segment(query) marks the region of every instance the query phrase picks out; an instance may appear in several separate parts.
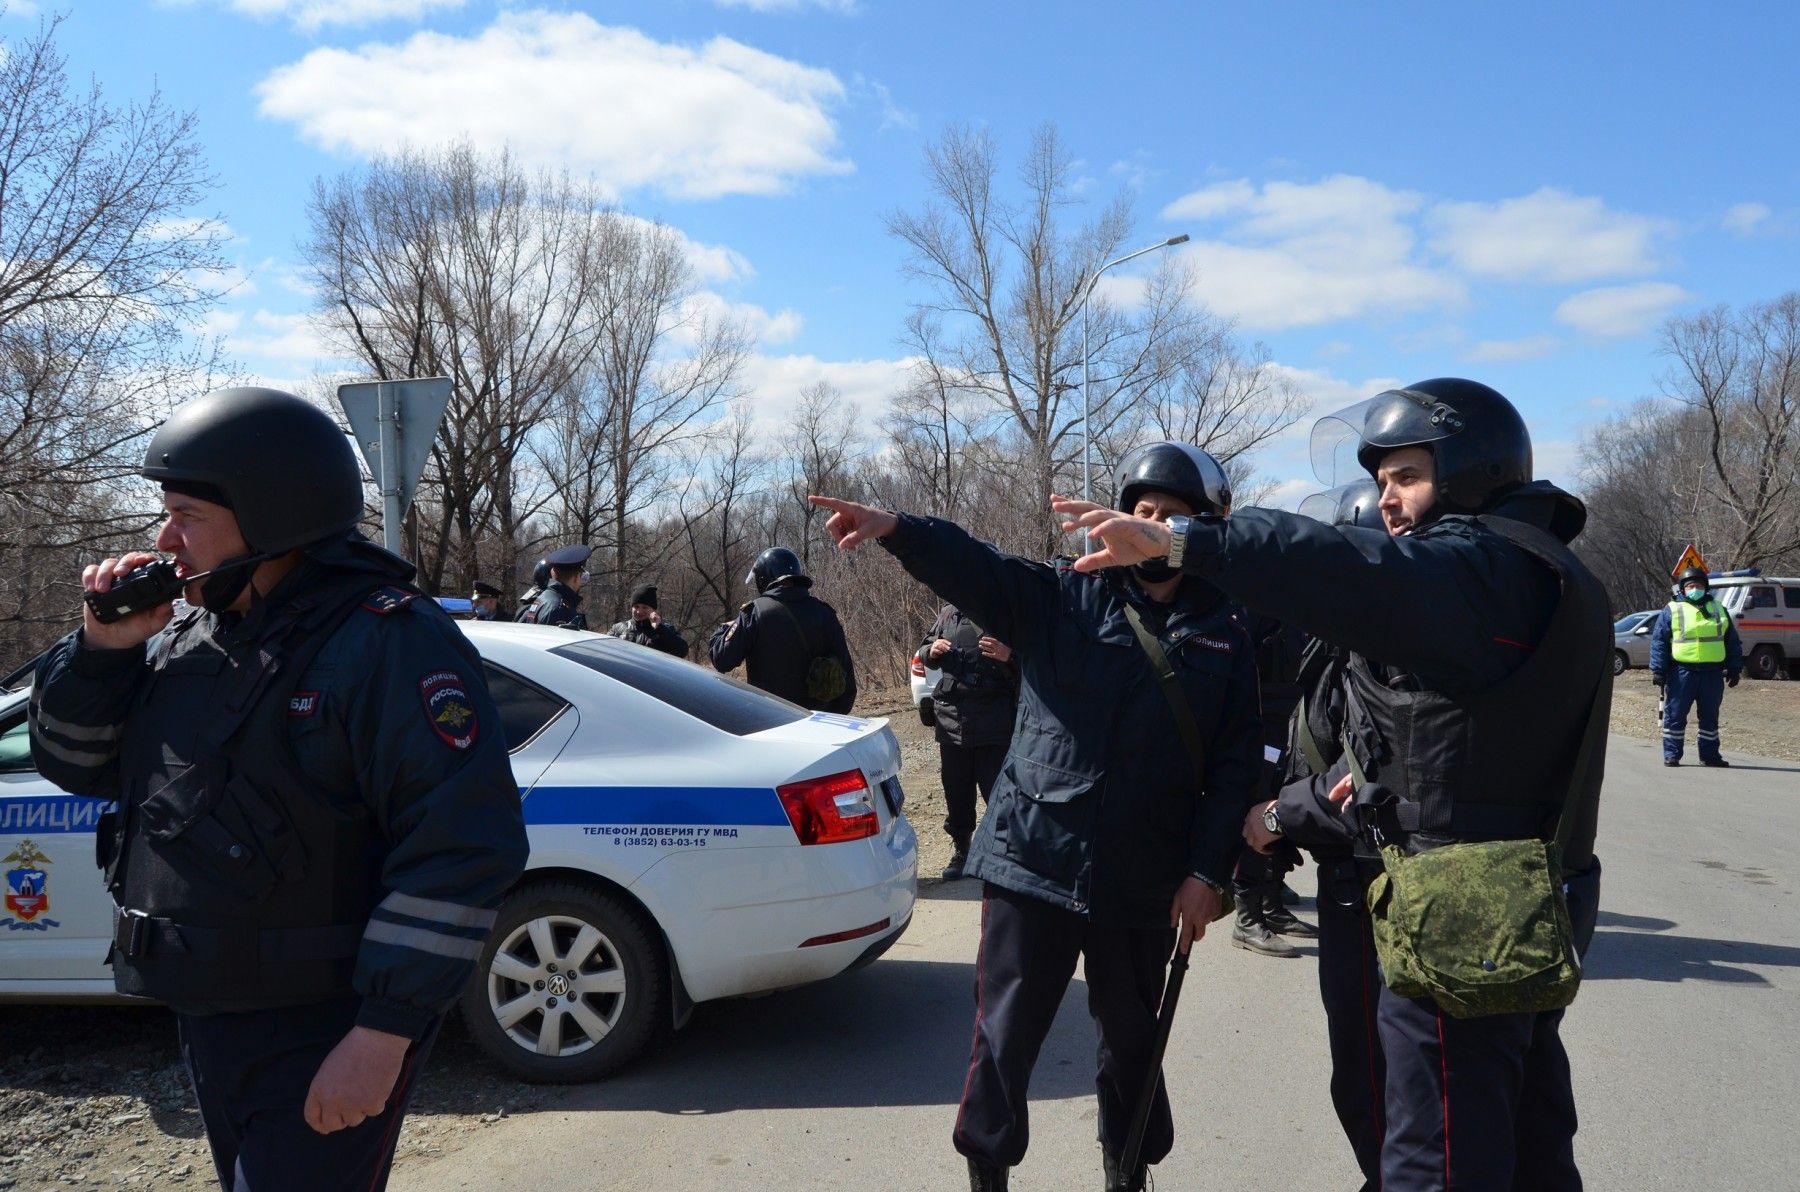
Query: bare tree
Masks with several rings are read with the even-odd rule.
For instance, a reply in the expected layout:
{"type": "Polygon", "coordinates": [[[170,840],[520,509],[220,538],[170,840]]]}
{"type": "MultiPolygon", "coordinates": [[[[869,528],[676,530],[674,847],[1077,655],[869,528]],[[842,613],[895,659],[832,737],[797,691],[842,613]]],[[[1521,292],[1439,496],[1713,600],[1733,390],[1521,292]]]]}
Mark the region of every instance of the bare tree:
{"type": "MultiPolygon", "coordinates": [[[[1723,306],[1690,318],[1672,319],[1665,329],[1662,349],[1674,362],[1666,391],[1700,414],[1705,433],[1704,454],[1711,466],[1701,480],[1707,495],[1729,514],[1729,533],[1723,545],[1736,566],[1754,566],[1800,550],[1800,347],[1800,292],[1794,292],[1735,314],[1723,306]]],[[[1697,489],[1686,495],[1697,501],[1702,497],[1697,489]]]]}
{"type": "Polygon", "coordinates": [[[843,492],[850,479],[858,445],[851,413],[842,406],[842,393],[826,381],[817,381],[805,387],[788,433],[779,441],[788,472],[787,494],[798,517],[798,552],[804,565],[811,568],[821,511],[807,501],[808,494],[843,492]]]}
{"type": "MultiPolygon", "coordinates": [[[[953,389],[968,394],[993,415],[993,432],[1013,461],[1009,500],[1037,512],[1036,554],[1053,552],[1060,536],[1048,512],[1050,492],[1071,474],[1081,431],[1081,313],[1087,280],[1120,248],[1133,225],[1128,202],[1121,197],[1103,206],[1091,221],[1069,230],[1062,221],[1074,201],[1074,170],[1051,125],[1035,133],[1021,169],[1017,200],[999,195],[999,150],[987,133],[953,127],[925,151],[931,199],[921,211],[890,214],[887,229],[911,250],[906,272],[927,290],[907,325],[906,343],[920,358],[918,390],[935,403],[953,389]]],[[[1125,306],[1098,289],[1088,299],[1091,330],[1091,433],[1096,442],[1125,428],[1148,400],[1182,403],[1181,395],[1222,369],[1218,355],[1230,337],[1193,299],[1193,276],[1176,261],[1167,261],[1143,283],[1141,301],[1125,306]]],[[[1202,387],[1207,403],[1188,399],[1197,429],[1247,450],[1291,419],[1291,395],[1285,408],[1268,376],[1232,397],[1202,387]]],[[[1241,371],[1259,373],[1255,361],[1241,371]]]]}
{"type": "Polygon", "coordinates": [[[595,356],[607,310],[601,285],[607,267],[604,210],[592,189],[545,172],[530,177],[505,152],[488,157],[463,143],[432,152],[410,150],[376,160],[363,171],[317,182],[307,207],[310,234],[301,251],[317,291],[321,320],[345,351],[382,379],[448,374],[455,387],[420,490],[423,579],[435,590],[452,564],[462,585],[474,578],[479,543],[486,538],[504,543],[501,572],[511,582],[529,522],[545,500],[542,490],[519,471],[529,437],[573,390],[595,356]]]}
{"type": "Polygon", "coordinates": [[[212,387],[222,369],[217,345],[198,334],[198,319],[218,298],[226,265],[219,251],[226,228],[218,218],[194,213],[214,185],[194,136],[194,117],[168,108],[158,93],[119,109],[106,103],[98,84],[72,91],[52,19],[28,39],[0,44],[0,576],[0,662],[22,660],[78,615],[77,559],[128,545],[137,546],[157,515],[153,492],[135,481],[145,437],[174,403],[212,387]]]}

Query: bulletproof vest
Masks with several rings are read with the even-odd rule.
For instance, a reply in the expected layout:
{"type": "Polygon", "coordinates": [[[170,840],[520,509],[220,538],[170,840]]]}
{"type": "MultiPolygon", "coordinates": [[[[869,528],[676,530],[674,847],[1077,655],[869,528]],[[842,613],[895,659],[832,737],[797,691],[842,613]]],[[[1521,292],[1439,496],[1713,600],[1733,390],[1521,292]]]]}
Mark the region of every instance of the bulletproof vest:
{"type": "Polygon", "coordinates": [[[116,905],[112,962],[119,991],[161,999],[180,1011],[215,1012],[307,1003],[346,993],[369,911],[378,899],[384,842],[355,792],[324,792],[309,784],[289,739],[290,716],[312,713],[295,702],[321,699],[321,693],[295,691],[301,677],[324,644],[365,598],[405,600],[370,574],[326,573],[245,632],[215,635],[199,609],[168,627],[158,644],[120,742],[120,768],[126,784],[110,839],[103,827],[101,862],[116,905]]]}
{"type": "MultiPolygon", "coordinates": [[[[1364,775],[1397,796],[1397,828],[1425,843],[1547,837],[1554,831],[1599,683],[1610,683],[1609,602],[1601,585],[1557,538],[1524,523],[1485,515],[1474,520],[1548,566],[1560,579],[1561,595],[1544,637],[1521,665],[1485,691],[1462,695],[1396,689],[1378,676],[1367,659],[1351,654],[1345,669],[1346,723],[1353,734],[1345,739],[1364,775]]],[[[1579,820],[1564,865],[1570,871],[1584,869],[1591,858],[1593,821],[1603,766],[1593,765],[1572,806],[1579,820]]]]}

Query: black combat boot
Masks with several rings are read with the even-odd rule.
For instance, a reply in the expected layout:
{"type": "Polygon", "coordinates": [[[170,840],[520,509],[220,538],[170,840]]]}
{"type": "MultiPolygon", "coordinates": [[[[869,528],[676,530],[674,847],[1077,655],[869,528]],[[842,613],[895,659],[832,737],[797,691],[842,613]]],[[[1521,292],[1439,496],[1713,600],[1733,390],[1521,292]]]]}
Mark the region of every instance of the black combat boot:
{"type": "Polygon", "coordinates": [[[1265,899],[1261,887],[1234,887],[1237,905],[1237,917],[1232,933],[1232,945],[1267,956],[1282,958],[1296,957],[1300,954],[1284,940],[1272,932],[1264,920],[1265,899]]]}
{"type": "Polygon", "coordinates": [[[1006,1192],[1008,1185],[1008,1168],[986,1164],[973,1158],[968,1158],[967,1162],[970,1180],[970,1192],[1006,1192]]]}
{"type": "Polygon", "coordinates": [[[1103,1146],[1104,1192],[1143,1192],[1146,1185],[1146,1168],[1140,1163],[1135,1180],[1129,1180],[1121,1168],[1122,1158],[1103,1146]]]}
{"type": "Polygon", "coordinates": [[[953,856],[941,874],[942,881],[955,881],[963,878],[968,858],[969,838],[953,838],[953,856]]]}
{"type": "Polygon", "coordinates": [[[1267,929],[1274,934],[1308,939],[1318,937],[1317,928],[1297,918],[1285,905],[1278,884],[1263,891],[1262,903],[1263,911],[1262,920],[1267,929]]]}

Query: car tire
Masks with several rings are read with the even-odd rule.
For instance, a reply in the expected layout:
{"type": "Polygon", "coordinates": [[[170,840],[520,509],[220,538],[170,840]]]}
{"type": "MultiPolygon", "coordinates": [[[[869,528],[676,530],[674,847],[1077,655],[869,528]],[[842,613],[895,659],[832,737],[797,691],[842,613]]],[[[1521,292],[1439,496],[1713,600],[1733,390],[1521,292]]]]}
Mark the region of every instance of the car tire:
{"type": "Polygon", "coordinates": [[[1612,672],[1614,676],[1622,675],[1629,667],[1629,660],[1627,654],[1621,650],[1615,650],[1612,665],[1612,672]]]}
{"type": "Polygon", "coordinates": [[[462,1000],[462,1012],[474,1041],[502,1068],[527,1082],[578,1083],[600,1079],[633,1060],[651,1044],[668,1015],[669,979],[659,934],[639,911],[617,896],[577,882],[541,882],[521,887],[505,900],[462,1000]]]}
{"type": "Polygon", "coordinates": [[[1771,645],[1760,645],[1753,650],[1746,661],[1745,672],[1752,678],[1764,680],[1786,679],[1787,675],[1786,663],[1781,648],[1771,645]]]}
{"type": "Polygon", "coordinates": [[[930,696],[921,700],[918,706],[918,712],[922,725],[926,727],[935,727],[936,721],[934,703],[930,696]]]}

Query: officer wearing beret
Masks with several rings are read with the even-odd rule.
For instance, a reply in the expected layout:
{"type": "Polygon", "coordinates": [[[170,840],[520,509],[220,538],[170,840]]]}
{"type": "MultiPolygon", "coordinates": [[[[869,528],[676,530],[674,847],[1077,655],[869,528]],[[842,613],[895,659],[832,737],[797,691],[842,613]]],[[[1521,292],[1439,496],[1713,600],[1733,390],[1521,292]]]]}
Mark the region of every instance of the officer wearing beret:
{"type": "Polygon", "coordinates": [[[645,583],[631,593],[631,618],[614,623],[609,630],[609,634],[680,657],[686,657],[688,644],[675,627],[663,621],[658,610],[658,591],[655,585],[645,583]]]}
{"type": "Polygon", "coordinates": [[[522,622],[585,631],[588,627],[586,616],[580,609],[583,597],[580,592],[586,580],[585,566],[592,553],[592,548],[585,545],[573,545],[552,552],[545,557],[549,580],[533,602],[521,610],[517,619],[522,622]]]}
{"type": "MultiPolygon", "coordinates": [[[[1543,925],[1579,956],[1593,933],[1601,877],[1594,847],[1611,691],[1610,607],[1603,587],[1568,548],[1586,522],[1580,500],[1533,476],[1530,435],[1513,404],[1488,386],[1460,378],[1436,378],[1382,393],[1321,420],[1314,428],[1313,457],[1328,484],[1336,477],[1329,463],[1350,448],[1357,467],[1377,481],[1386,533],[1260,509],[1162,524],[1066,500],[1055,503],[1100,544],[1076,565],[1085,570],[1154,559],[1209,580],[1252,609],[1290,622],[1345,650],[1343,759],[1329,775],[1328,800],[1354,800],[1364,839],[1383,845],[1371,916],[1393,910],[1390,892],[1411,859],[1451,845],[1544,844],[1562,880],[1537,883],[1517,870],[1455,903],[1482,922],[1452,938],[1432,932],[1444,915],[1381,919],[1391,941],[1444,962],[1499,972],[1543,925]],[[1529,923],[1510,917],[1521,906],[1533,914],[1529,923]],[[1476,961],[1482,942],[1499,954],[1476,961]]],[[[1564,1009],[1477,1010],[1441,983],[1420,996],[1385,963],[1375,1018],[1386,1067],[1380,1186],[1390,1192],[1424,1190],[1572,1192],[1582,1186],[1573,1151],[1576,1115],[1569,1060],[1559,1035],[1564,1009]]],[[[1497,854],[1477,847],[1436,858],[1440,866],[1497,854]]],[[[1578,966],[1552,957],[1550,965],[1578,977],[1578,966]]]]}
{"type": "MultiPolygon", "coordinates": [[[[170,1004],[221,1184],[240,1190],[384,1187],[403,1113],[442,1016],[464,989],[502,896],[520,875],[527,853],[519,795],[479,656],[436,602],[419,597],[411,565],[358,535],[363,485],[348,441],[326,414],[295,396],[265,388],[221,389],[179,408],[151,441],[143,474],[163,486],[166,515],[154,545],[174,560],[188,606],[178,617],[169,601],[103,623],[88,606],[81,628],[51,649],[37,667],[29,713],[33,760],[45,777],[74,793],[118,802],[102,821],[96,844],[116,913],[110,958],[118,991],[170,1004]]],[[[137,551],[84,568],[82,588],[96,594],[155,556],[137,551]]]]}
{"type": "Polygon", "coordinates": [[[492,621],[505,619],[499,615],[499,599],[501,592],[499,587],[486,580],[478,579],[473,582],[471,601],[473,618],[482,621],[492,621]]]}

